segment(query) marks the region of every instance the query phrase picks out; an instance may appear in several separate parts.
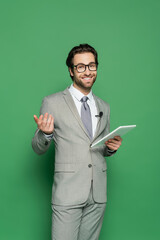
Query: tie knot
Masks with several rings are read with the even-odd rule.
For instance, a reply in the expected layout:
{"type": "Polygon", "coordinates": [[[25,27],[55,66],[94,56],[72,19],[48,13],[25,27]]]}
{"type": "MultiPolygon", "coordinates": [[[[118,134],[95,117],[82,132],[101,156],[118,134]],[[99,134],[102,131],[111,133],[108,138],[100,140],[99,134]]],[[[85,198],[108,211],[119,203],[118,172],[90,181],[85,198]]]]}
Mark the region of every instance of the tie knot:
{"type": "Polygon", "coordinates": [[[89,99],[87,98],[89,97],[85,96],[81,98],[81,102],[85,102],[89,99]]]}

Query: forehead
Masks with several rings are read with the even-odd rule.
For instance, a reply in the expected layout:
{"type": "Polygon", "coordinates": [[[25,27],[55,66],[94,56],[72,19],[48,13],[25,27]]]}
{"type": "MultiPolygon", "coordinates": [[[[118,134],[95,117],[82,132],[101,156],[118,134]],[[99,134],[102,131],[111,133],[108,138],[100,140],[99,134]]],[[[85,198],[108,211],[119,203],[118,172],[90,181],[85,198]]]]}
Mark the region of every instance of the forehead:
{"type": "Polygon", "coordinates": [[[95,58],[93,54],[91,52],[87,52],[85,53],[81,53],[75,54],[74,58],[73,59],[73,64],[76,65],[79,63],[82,63],[87,64],[91,62],[95,62],[95,58]]]}

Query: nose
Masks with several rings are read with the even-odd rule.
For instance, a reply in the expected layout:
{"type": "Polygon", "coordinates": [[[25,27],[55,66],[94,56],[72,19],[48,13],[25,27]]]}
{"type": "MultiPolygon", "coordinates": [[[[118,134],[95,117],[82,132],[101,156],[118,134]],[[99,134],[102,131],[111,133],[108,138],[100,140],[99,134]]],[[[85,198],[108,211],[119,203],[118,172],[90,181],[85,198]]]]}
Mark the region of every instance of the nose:
{"type": "Polygon", "coordinates": [[[85,73],[89,75],[90,73],[89,66],[86,66],[86,68],[85,73]]]}

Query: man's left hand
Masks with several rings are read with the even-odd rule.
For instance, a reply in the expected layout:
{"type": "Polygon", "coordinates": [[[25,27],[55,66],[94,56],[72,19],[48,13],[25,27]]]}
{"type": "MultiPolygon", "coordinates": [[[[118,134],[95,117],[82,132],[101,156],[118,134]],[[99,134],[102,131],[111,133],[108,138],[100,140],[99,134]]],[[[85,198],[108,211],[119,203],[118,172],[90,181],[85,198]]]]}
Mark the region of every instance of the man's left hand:
{"type": "Polygon", "coordinates": [[[109,139],[109,140],[105,142],[105,145],[111,150],[116,150],[121,146],[122,138],[120,136],[115,136],[113,139],[109,139]]]}

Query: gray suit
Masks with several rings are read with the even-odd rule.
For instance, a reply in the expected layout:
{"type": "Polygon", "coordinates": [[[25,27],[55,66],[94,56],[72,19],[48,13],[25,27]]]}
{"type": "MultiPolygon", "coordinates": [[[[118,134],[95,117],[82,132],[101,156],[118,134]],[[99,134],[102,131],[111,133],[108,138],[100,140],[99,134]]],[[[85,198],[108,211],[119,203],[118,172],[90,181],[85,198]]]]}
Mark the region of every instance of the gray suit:
{"type": "MultiPolygon", "coordinates": [[[[62,92],[50,95],[44,98],[41,106],[40,113],[44,115],[47,112],[54,117],[54,135],[53,137],[55,145],[55,166],[54,179],[52,191],[52,203],[56,205],[66,206],[84,203],[87,199],[91,188],[91,181],[93,178],[93,197],[95,202],[100,203],[105,203],[107,200],[107,180],[106,175],[107,165],[104,156],[110,156],[114,153],[109,152],[106,146],[103,146],[95,148],[91,148],[90,145],[109,133],[110,129],[110,109],[109,104],[94,95],[93,94],[97,106],[98,112],[103,112],[103,116],[98,121],[96,131],[92,141],[91,141],[79,115],[71,95],[68,89],[66,89],[62,92]]],[[[51,142],[47,141],[45,137],[41,131],[38,128],[32,140],[32,147],[37,154],[42,154],[46,152],[49,147],[51,142]]]]}
{"type": "MultiPolygon", "coordinates": [[[[40,113],[44,115],[47,112],[54,117],[54,130],[53,137],[55,145],[55,166],[54,179],[52,191],[52,240],[98,240],[103,220],[107,199],[106,190],[107,192],[107,165],[104,156],[110,156],[115,153],[110,153],[105,145],[97,148],[90,148],[91,144],[98,140],[109,133],[110,125],[110,111],[109,104],[100,99],[93,94],[98,112],[103,112],[103,116],[99,117],[95,134],[92,141],[90,139],[77,110],[76,106],[68,89],[64,91],[44,97],[41,108],[40,113]]],[[[37,154],[42,154],[46,152],[51,143],[38,128],[32,140],[32,147],[37,154]]]]}

